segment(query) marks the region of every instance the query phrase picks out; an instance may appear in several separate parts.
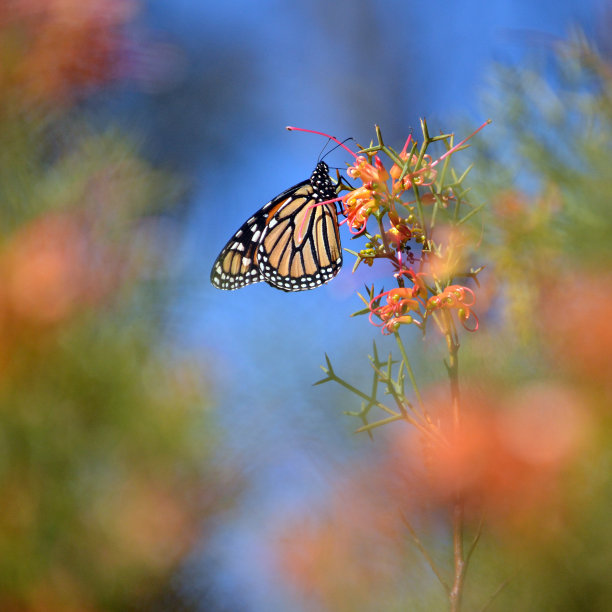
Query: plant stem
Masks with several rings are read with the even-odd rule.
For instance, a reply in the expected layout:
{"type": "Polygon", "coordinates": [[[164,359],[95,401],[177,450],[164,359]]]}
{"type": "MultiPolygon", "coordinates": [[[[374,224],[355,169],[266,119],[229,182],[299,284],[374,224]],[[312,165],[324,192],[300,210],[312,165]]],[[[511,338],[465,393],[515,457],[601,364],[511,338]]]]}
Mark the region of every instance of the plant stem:
{"type": "Polygon", "coordinates": [[[460,417],[459,373],[458,370],[458,358],[459,344],[450,313],[444,310],[444,327],[449,359],[448,366],[448,371],[450,383],[451,402],[452,410],[453,434],[458,434],[461,422],[460,417]]]}
{"type": "Polygon", "coordinates": [[[459,492],[457,492],[453,506],[453,540],[454,562],[454,575],[453,584],[449,595],[451,612],[459,612],[461,608],[461,603],[463,591],[463,585],[465,576],[464,571],[465,567],[463,555],[463,516],[464,512],[463,505],[463,501],[459,492]]]}
{"type": "MultiPolygon", "coordinates": [[[[461,483],[456,483],[452,512],[454,572],[453,584],[449,594],[451,612],[460,612],[466,565],[463,545],[464,505],[461,488],[461,483]]],[[[445,334],[448,351],[448,371],[450,384],[453,430],[454,437],[458,435],[461,424],[458,366],[458,358],[459,344],[450,314],[446,311],[445,315],[446,330],[445,334]]]]}
{"type": "Polygon", "coordinates": [[[423,403],[413,371],[400,335],[397,331],[393,333],[401,353],[404,364],[412,385],[418,403],[421,411],[427,421],[430,421],[429,417],[423,403]]]}
{"type": "Polygon", "coordinates": [[[402,519],[408,530],[414,542],[418,549],[422,554],[432,570],[447,593],[450,593],[450,588],[446,582],[441,572],[426,549],[421,542],[411,524],[403,514],[402,519]]]}

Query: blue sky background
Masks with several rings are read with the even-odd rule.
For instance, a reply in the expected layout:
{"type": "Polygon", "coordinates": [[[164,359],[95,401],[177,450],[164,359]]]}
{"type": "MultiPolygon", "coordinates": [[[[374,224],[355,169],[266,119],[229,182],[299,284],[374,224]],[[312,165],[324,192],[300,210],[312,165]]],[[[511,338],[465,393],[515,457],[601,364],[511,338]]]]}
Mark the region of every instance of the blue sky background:
{"type": "MultiPolygon", "coordinates": [[[[155,39],[180,49],[166,70],[165,85],[148,94],[127,92],[117,110],[118,118],[141,137],[151,157],[185,176],[190,189],[185,201],[189,228],[179,258],[173,309],[168,318],[168,337],[173,345],[197,351],[203,361],[203,374],[210,379],[224,434],[219,455],[220,466],[240,466],[246,489],[206,547],[196,553],[185,582],[197,585],[201,569],[214,584],[216,593],[231,611],[270,612],[302,609],[275,575],[266,537],[275,518],[323,498],[336,470],[373,450],[368,439],[351,436],[355,425],[341,410],[358,408],[351,398],[329,385],[313,387],[326,351],[338,369],[357,382],[368,373],[367,355],[373,339],[384,341],[365,318],[348,318],[361,305],[353,293],[367,280],[376,280],[376,270],[363,277],[351,276],[352,259],[347,253],[345,267],[333,282],[314,291],[286,294],[261,284],[230,293],[213,289],[208,282],[210,268],[221,247],[246,218],[276,194],[309,175],[326,140],[315,136],[284,131],[288,123],[367,143],[374,136],[373,123],[379,124],[388,143],[399,148],[412,128],[418,135],[419,117],[427,117],[431,130],[457,131],[460,136],[489,117],[482,99],[495,62],[518,62],[548,50],[552,41],[567,34],[575,23],[594,35],[603,34],[605,3],[594,0],[478,0],[413,3],[398,0],[213,2],[177,0],[147,4],[143,21],[155,39]]],[[[327,160],[341,168],[348,160],[340,149],[327,160]]],[[[351,246],[346,231],[343,246],[351,246]]]]}

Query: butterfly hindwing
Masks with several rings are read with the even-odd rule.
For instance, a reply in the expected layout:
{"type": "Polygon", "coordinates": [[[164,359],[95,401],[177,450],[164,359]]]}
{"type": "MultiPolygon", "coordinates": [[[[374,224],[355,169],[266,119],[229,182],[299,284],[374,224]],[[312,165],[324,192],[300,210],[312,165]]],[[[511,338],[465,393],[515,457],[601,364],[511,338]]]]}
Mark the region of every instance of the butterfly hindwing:
{"type": "Polygon", "coordinates": [[[257,249],[260,238],[265,231],[265,206],[245,222],[224,247],[214,264],[211,273],[211,282],[216,288],[228,290],[238,289],[249,284],[262,281],[262,276],[256,262],[257,249]]]}
{"type": "Polygon", "coordinates": [[[310,178],[288,189],[269,202],[245,222],[223,249],[214,264],[211,274],[211,282],[216,288],[233,290],[255,282],[264,281],[276,288],[286,291],[300,291],[314,288],[332,279],[340,269],[342,260],[336,208],[333,203],[319,204],[335,198],[336,191],[328,173],[328,167],[324,162],[320,162],[310,178]]]}

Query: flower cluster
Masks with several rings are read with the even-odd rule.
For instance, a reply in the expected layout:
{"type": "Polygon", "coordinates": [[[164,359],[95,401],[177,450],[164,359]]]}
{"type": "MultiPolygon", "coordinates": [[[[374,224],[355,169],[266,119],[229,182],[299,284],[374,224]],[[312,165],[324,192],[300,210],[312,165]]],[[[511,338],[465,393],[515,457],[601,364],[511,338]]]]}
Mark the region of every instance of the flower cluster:
{"type": "MultiPolygon", "coordinates": [[[[396,221],[393,225],[393,230],[398,230],[399,218],[395,208],[396,203],[402,203],[400,195],[422,179],[424,175],[435,177],[435,171],[429,171],[431,159],[424,159],[424,165],[418,170],[414,170],[419,164],[417,156],[411,155],[410,162],[405,164],[406,170],[396,163],[388,172],[377,154],[369,161],[362,155],[357,155],[354,164],[348,168],[347,173],[350,178],[362,180],[362,185],[351,191],[342,198],[344,212],[350,232],[356,235],[365,232],[368,219],[371,215],[384,213],[393,214],[396,221]],[[406,173],[409,168],[414,171],[406,173]],[[387,182],[391,179],[391,185],[387,182]]],[[[406,241],[412,237],[412,232],[408,225],[403,224],[402,231],[395,231],[396,241],[399,235],[406,241]]],[[[403,162],[407,162],[408,158],[407,148],[412,139],[409,137],[399,157],[403,162]]]]}
{"type": "Polygon", "coordinates": [[[457,245],[439,243],[434,238],[435,217],[454,203],[454,224],[458,219],[459,203],[454,185],[445,181],[446,163],[438,170],[437,165],[464,145],[467,139],[454,146],[450,142],[445,153],[436,159],[425,152],[431,140],[424,125],[424,142],[417,155],[417,143],[410,135],[399,154],[384,145],[379,133],[379,145],[362,150],[348,170],[348,176],[363,183],[342,197],[343,209],[350,231],[355,234],[365,234],[369,240],[367,248],[357,253],[360,260],[371,264],[374,259],[385,258],[393,264],[398,288],[374,296],[371,290],[368,305],[370,322],[382,328],[382,334],[395,333],[402,324],[416,324],[424,333],[427,318],[438,310],[455,310],[462,326],[469,331],[476,331],[480,323],[472,309],[475,302],[474,292],[466,286],[455,284],[455,270],[438,264],[442,260],[462,261],[457,245]],[[371,235],[367,230],[368,219],[372,215],[377,219],[379,233],[371,235]],[[379,156],[380,150],[394,162],[391,168],[387,171],[379,156]],[[416,258],[410,243],[422,244],[420,256],[416,258]],[[413,283],[411,288],[404,287],[406,277],[413,283]],[[423,279],[426,275],[431,281],[428,287],[423,279]],[[425,214],[425,207],[432,207],[430,213],[425,214]],[[404,197],[410,189],[411,199],[404,197]]]}
{"type": "MultiPolygon", "coordinates": [[[[476,273],[456,269],[465,259],[461,256],[462,244],[455,244],[441,228],[446,227],[435,219],[446,213],[448,227],[455,228],[464,221],[458,214],[464,201],[457,195],[462,178],[447,170],[447,162],[438,168],[438,164],[464,146],[465,142],[488,123],[484,124],[469,137],[453,146],[451,134],[430,138],[423,121],[424,141],[418,151],[418,143],[410,135],[399,153],[384,144],[377,128],[378,143],[355,153],[335,138],[330,137],[355,158],[346,171],[350,179],[362,181],[360,185],[348,189],[344,195],[313,206],[340,201],[348,229],[354,236],[363,235],[369,240],[357,254],[357,265],[362,262],[371,266],[376,258],[391,262],[398,287],[375,296],[373,288],[369,293],[369,299],[362,298],[368,308],[360,313],[367,313],[371,323],[382,328],[382,334],[392,334],[405,324],[414,324],[424,331],[427,318],[438,310],[456,310],[460,322],[469,332],[478,329],[478,319],[472,310],[475,300],[473,290],[455,283],[455,276],[463,275],[475,278],[476,273]],[[425,151],[433,141],[443,141],[448,149],[437,160],[425,151]],[[368,223],[373,216],[379,230],[370,234],[368,223]],[[388,171],[381,158],[383,153],[394,163],[388,171]],[[421,246],[419,257],[413,252],[414,243],[421,246]],[[426,275],[431,281],[428,287],[423,279],[426,275]],[[406,279],[412,283],[412,287],[405,287],[406,279]],[[451,180],[445,178],[452,173],[451,180]]],[[[288,129],[323,134],[319,132],[290,127],[288,129]]]]}
{"type": "Polygon", "coordinates": [[[459,320],[465,329],[469,331],[477,331],[479,324],[478,318],[472,309],[475,303],[475,296],[473,291],[467,287],[458,285],[450,285],[441,292],[426,299],[429,290],[423,280],[423,274],[416,275],[412,270],[404,274],[411,276],[414,284],[411,288],[401,287],[384,292],[372,298],[369,302],[369,319],[372,324],[382,328],[382,333],[386,335],[397,331],[402,324],[414,324],[424,330],[424,324],[427,319],[434,311],[443,310],[456,310],[459,320]],[[467,324],[470,320],[475,322],[471,325],[467,324]],[[375,322],[374,317],[380,320],[375,322]]]}
{"type": "Polygon", "coordinates": [[[479,325],[479,321],[476,315],[471,310],[475,303],[475,296],[473,291],[467,287],[458,285],[450,285],[440,293],[431,297],[427,302],[427,309],[429,313],[436,310],[450,310],[455,309],[459,319],[465,329],[469,331],[476,331],[479,325]],[[471,327],[467,326],[471,317],[475,324],[471,327]]]}
{"type": "MultiPolygon", "coordinates": [[[[407,140],[401,152],[396,156],[402,164],[394,163],[388,172],[377,154],[373,158],[373,164],[362,155],[355,156],[356,161],[347,170],[348,176],[354,179],[360,179],[363,184],[350,192],[342,198],[344,205],[343,211],[350,231],[355,234],[364,233],[369,215],[380,211],[388,213],[394,230],[399,224],[399,216],[396,210],[396,204],[404,205],[401,196],[404,192],[417,186],[432,186],[438,174],[434,167],[440,160],[433,161],[432,157],[426,153],[421,159],[413,153],[409,154],[407,150],[412,140],[411,135],[407,140]],[[391,178],[391,184],[387,183],[391,178]]],[[[408,224],[403,224],[403,239],[408,240],[413,236],[409,227],[414,225],[415,220],[412,214],[408,224]]],[[[426,203],[433,203],[433,197],[426,203]]]]}

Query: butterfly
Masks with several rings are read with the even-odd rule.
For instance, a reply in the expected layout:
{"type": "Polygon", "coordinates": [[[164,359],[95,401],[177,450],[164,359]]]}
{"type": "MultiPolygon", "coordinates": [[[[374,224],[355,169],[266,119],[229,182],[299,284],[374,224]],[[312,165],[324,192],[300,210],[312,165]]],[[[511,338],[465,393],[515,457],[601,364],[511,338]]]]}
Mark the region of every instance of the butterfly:
{"type": "Polygon", "coordinates": [[[263,281],[275,288],[289,292],[313,289],[331,280],[340,270],[342,263],[342,254],[338,223],[338,214],[334,203],[320,204],[337,198],[337,187],[331,180],[327,164],[321,160],[317,165],[310,178],[287,189],[266,204],[244,223],[224,247],[213,265],[210,278],[213,286],[225,290],[234,290],[250,284],[263,281]]]}

